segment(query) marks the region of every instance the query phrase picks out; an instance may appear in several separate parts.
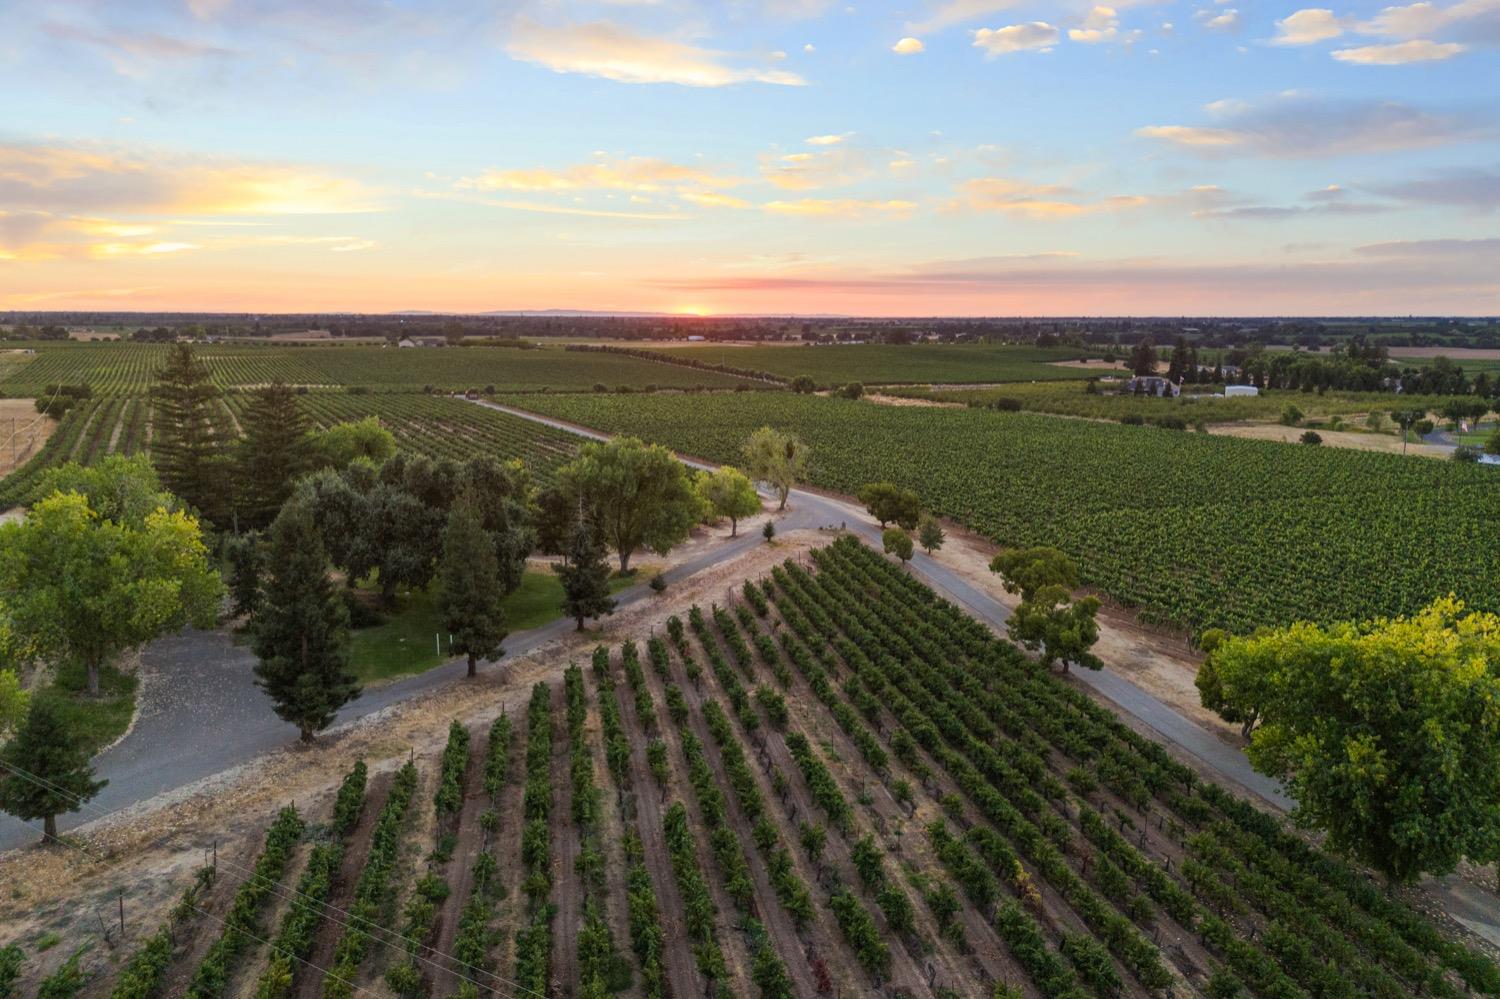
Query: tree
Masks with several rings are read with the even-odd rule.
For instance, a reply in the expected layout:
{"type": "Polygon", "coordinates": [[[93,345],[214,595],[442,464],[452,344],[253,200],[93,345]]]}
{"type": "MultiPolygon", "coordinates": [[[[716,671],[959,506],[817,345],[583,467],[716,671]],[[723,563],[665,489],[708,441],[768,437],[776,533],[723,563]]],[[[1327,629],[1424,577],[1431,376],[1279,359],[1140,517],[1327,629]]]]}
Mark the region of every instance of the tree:
{"type": "Polygon", "coordinates": [[[469,502],[459,502],[449,515],[443,538],[443,553],[439,576],[441,584],[438,600],[445,627],[452,637],[452,647],[467,657],[467,677],[476,677],[478,657],[493,661],[503,654],[502,642],[507,633],[504,625],[503,594],[494,544],[469,502]]]}
{"type": "Polygon", "coordinates": [[[790,382],[789,387],[794,393],[801,394],[813,394],[816,390],[816,384],[812,378],[805,375],[794,377],[790,382]]]}
{"type": "Polygon", "coordinates": [[[223,590],[222,580],[209,564],[197,520],[186,513],[159,508],[139,519],[111,520],[100,517],[83,494],[58,492],[34,505],[24,521],[0,526],[0,602],[8,618],[10,643],[18,658],[36,658],[56,666],[68,662],[85,667],[89,695],[98,696],[100,669],[124,652],[187,624],[209,628],[215,620],[223,590]]]}
{"type": "Polygon", "coordinates": [[[12,669],[0,669],[0,739],[4,738],[20,727],[26,717],[30,701],[30,694],[22,688],[17,672],[12,669]]]}
{"type": "Polygon", "coordinates": [[[32,493],[29,501],[33,503],[57,493],[75,492],[84,496],[90,508],[102,519],[123,523],[141,524],[148,515],[158,509],[177,510],[182,505],[178,498],[163,489],[159,475],[144,454],[126,457],[116,453],[89,467],[72,462],[47,470],[32,493]]]}
{"type": "Polygon", "coordinates": [[[837,393],[839,397],[850,400],[859,400],[864,394],[864,387],[862,383],[858,382],[850,382],[839,388],[837,393]]]}
{"type": "Polygon", "coordinates": [[[767,520],[763,526],[762,535],[765,541],[769,543],[773,541],[776,533],[775,525],[772,520],[767,520]]]}
{"type": "Polygon", "coordinates": [[[1391,419],[1402,428],[1403,454],[1407,452],[1408,432],[1413,425],[1424,417],[1425,413],[1418,409],[1397,409],[1390,412],[1391,419]]]}
{"type": "Polygon", "coordinates": [[[779,500],[778,510],[784,510],[791,488],[806,478],[809,453],[809,449],[796,435],[763,426],[754,432],[743,447],[747,470],[751,477],[765,483],[777,492],[779,500]]]}
{"type": "Polygon", "coordinates": [[[196,358],[191,345],[183,343],[171,346],[165,366],[158,371],[152,391],[153,402],[151,456],[167,488],[212,521],[219,519],[224,512],[230,475],[224,444],[215,426],[216,402],[220,394],[206,365],[196,358]]]}
{"type": "Polygon", "coordinates": [[[1379,870],[1394,882],[1409,882],[1423,873],[1450,873],[1463,856],[1492,861],[1500,840],[1500,731],[1500,616],[1466,610],[1462,602],[1447,596],[1409,617],[1319,626],[1306,622],[1225,642],[1212,656],[1225,701],[1233,708],[1260,716],[1248,752],[1255,769],[1281,779],[1298,803],[1291,815],[1301,827],[1324,831],[1330,846],[1379,870]]]}
{"type": "Polygon", "coordinates": [[[883,529],[892,521],[907,531],[915,529],[921,515],[921,498],[915,491],[900,488],[890,482],[866,483],[858,490],[857,497],[883,529]]]}
{"type": "Polygon", "coordinates": [[[1137,376],[1152,376],[1155,372],[1157,361],[1157,356],[1151,337],[1145,337],[1132,349],[1130,363],[1132,372],[1137,376]]]}
{"type": "Polygon", "coordinates": [[[270,564],[261,607],[252,622],[252,649],[260,661],[255,668],[256,683],[271,697],[277,715],[298,728],[301,741],[307,744],[333,721],[339,708],[359,695],[359,684],[348,666],[349,646],[347,608],[329,579],[327,556],[311,511],[296,502],[286,505],[271,527],[270,564]]]}
{"type": "Polygon", "coordinates": [[[259,532],[250,532],[243,535],[231,536],[227,543],[228,583],[232,604],[232,612],[236,617],[253,615],[259,606],[261,576],[264,569],[264,559],[259,532]]]}
{"type": "Polygon", "coordinates": [[[882,537],[883,548],[886,553],[896,555],[904,565],[913,556],[913,543],[909,534],[900,527],[891,527],[884,531],[882,537]]]}
{"type": "Polygon", "coordinates": [[[617,603],[610,597],[609,570],[604,560],[604,550],[584,524],[576,528],[563,562],[553,567],[561,578],[564,594],[564,609],[566,614],[575,619],[578,631],[583,631],[585,618],[594,618],[612,613],[617,603]]]}
{"type": "Polygon", "coordinates": [[[918,541],[930,556],[935,551],[941,549],[946,539],[945,533],[937,519],[929,515],[923,517],[918,527],[918,541]]]}
{"type": "Polygon", "coordinates": [[[1069,592],[1080,584],[1077,564],[1060,550],[1046,547],[1002,551],[991,560],[990,569],[1000,575],[1007,592],[1021,594],[1022,600],[1012,613],[1007,623],[1008,633],[1013,640],[1039,655],[1043,665],[1061,664],[1065,674],[1074,663],[1089,669],[1101,669],[1103,664],[1090,650],[1098,640],[1097,612],[1101,603],[1093,596],[1074,601],[1069,592]]]}
{"type": "Polygon", "coordinates": [[[1324,442],[1322,436],[1315,431],[1311,430],[1307,430],[1302,433],[1299,438],[1300,443],[1308,445],[1320,445],[1324,442]]]}
{"type": "Polygon", "coordinates": [[[742,471],[725,465],[712,473],[702,473],[696,478],[695,486],[699,494],[715,515],[730,518],[732,527],[731,537],[737,536],[737,523],[739,519],[751,516],[760,511],[762,502],[752,482],[742,471]]]}
{"type": "Polygon", "coordinates": [[[95,780],[86,754],[67,730],[54,702],[49,698],[39,698],[31,707],[22,726],[0,755],[4,773],[0,778],[0,809],[23,820],[44,819],[44,836],[49,841],[57,841],[56,815],[76,810],[106,785],[107,781],[95,780]]]}
{"type": "Polygon", "coordinates": [[[694,524],[700,521],[703,506],[682,464],[666,449],[658,445],[647,445],[636,438],[622,438],[603,443],[584,444],[577,459],[560,470],[557,477],[591,510],[607,544],[617,552],[621,573],[628,572],[630,556],[642,546],[662,555],[687,538],[694,524]]]}
{"type": "Polygon", "coordinates": [[[1500,429],[1497,429],[1490,434],[1485,443],[1484,450],[1487,454],[1496,455],[1500,455],[1500,429]]]}
{"type": "Polygon", "coordinates": [[[239,487],[236,498],[236,511],[248,526],[263,527],[269,524],[291,493],[294,481],[311,468],[313,460],[309,438],[309,423],[290,387],[277,382],[254,391],[240,421],[244,435],[238,447],[239,487]]]}
{"type": "Polygon", "coordinates": [[[464,463],[458,471],[455,494],[474,507],[483,529],[493,540],[501,592],[505,596],[518,589],[523,580],[527,559],[536,548],[538,538],[529,501],[531,490],[529,475],[521,461],[501,462],[489,455],[479,455],[464,463]]]}
{"type": "Polygon", "coordinates": [[[1297,426],[1302,420],[1304,415],[1300,409],[1292,404],[1288,403],[1283,407],[1280,417],[1280,421],[1283,425],[1290,426],[1297,426]]]}
{"type": "Polygon", "coordinates": [[[357,421],[338,423],[312,436],[310,446],[314,463],[337,469],[343,469],[356,460],[363,458],[379,466],[395,454],[397,450],[394,435],[382,425],[378,417],[372,415],[357,421]]]}

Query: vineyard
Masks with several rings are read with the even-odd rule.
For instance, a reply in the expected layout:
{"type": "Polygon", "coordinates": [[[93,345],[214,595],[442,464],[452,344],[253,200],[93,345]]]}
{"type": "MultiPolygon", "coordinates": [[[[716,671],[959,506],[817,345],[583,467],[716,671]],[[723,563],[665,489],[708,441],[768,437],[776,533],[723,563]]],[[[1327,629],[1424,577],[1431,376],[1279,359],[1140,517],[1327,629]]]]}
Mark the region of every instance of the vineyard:
{"type": "Polygon", "coordinates": [[[1341,620],[1415,611],[1437,595],[1452,591],[1482,610],[1500,610],[1500,481],[1494,468],[1332,448],[1291,447],[1275,443],[993,411],[886,406],[788,394],[720,394],[695,399],[690,407],[671,397],[517,396],[512,403],[608,432],[634,434],[713,461],[736,462],[744,439],[762,424],[796,432],[811,446],[813,484],[850,494],[865,482],[888,480],[917,490],[932,509],[1007,545],[1053,544],[1076,558],[1087,582],[1151,621],[1192,628],[1223,626],[1238,631],[1305,618],[1341,620]]]}
{"type": "MultiPolygon", "coordinates": [[[[291,385],[324,386],[357,386],[384,391],[418,392],[425,388],[449,392],[491,386],[508,391],[588,391],[600,384],[613,391],[621,386],[675,388],[732,388],[742,380],[730,376],[615,354],[572,352],[554,346],[528,350],[501,347],[415,348],[405,349],[363,345],[303,346],[209,344],[196,346],[195,353],[207,365],[216,384],[227,389],[279,381],[291,385]]],[[[37,343],[35,356],[25,363],[5,366],[0,388],[7,396],[36,396],[51,384],[88,384],[96,395],[143,393],[148,390],[171,348],[163,343],[37,343]]]]}
{"type": "Polygon", "coordinates": [[[665,356],[766,372],[784,379],[806,375],[822,386],[856,381],[868,384],[953,383],[974,383],[1078,379],[1078,370],[1056,366],[1056,362],[1078,360],[1090,352],[1074,348],[964,344],[921,344],[905,346],[866,344],[814,346],[796,345],[716,346],[652,348],[665,356]]]}
{"type": "Polygon", "coordinates": [[[403,996],[691,997],[852,995],[1086,997],[1190,995],[1378,997],[1500,995],[1500,967],[1449,937],[1361,873],[1313,849],[1274,819],[1190,771],[870,550],[847,538],[734,593],[729,607],[693,608],[641,642],[597,648],[587,669],[570,665],[559,683],[537,683],[523,712],[472,730],[454,722],[441,756],[370,777],[361,763],[348,773],[325,822],[284,808],[254,858],[201,874],[159,932],[140,942],[109,993],[121,999],[167,994],[347,997],[368,990],[403,996]]]}
{"type": "MultiPolygon", "coordinates": [[[[521,459],[538,483],[550,481],[552,470],[573,457],[579,440],[573,435],[450,397],[415,394],[387,395],[350,395],[328,392],[310,392],[297,398],[317,429],[374,415],[394,434],[398,447],[411,453],[462,460],[481,452],[504,460],[521,459]]],[[[109,454],[132,454],[149,449],[151,403],[148,397],[108,395],[75,406],[65,416],[54,433],[26,464],[0,482],[0,509],[25,502],[46,470],[71,461],[90,466],[109,454]]],[[[220,399],[216,428],[230,439],[239,435],[239,420],[250,400],[248,393],[229,393],[220,399]]]]}

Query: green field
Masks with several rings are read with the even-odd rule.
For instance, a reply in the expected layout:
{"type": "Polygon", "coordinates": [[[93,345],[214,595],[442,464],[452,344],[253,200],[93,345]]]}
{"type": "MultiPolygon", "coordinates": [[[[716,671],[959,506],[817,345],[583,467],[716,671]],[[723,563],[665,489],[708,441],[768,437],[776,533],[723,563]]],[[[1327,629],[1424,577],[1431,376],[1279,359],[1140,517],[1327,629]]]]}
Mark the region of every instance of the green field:
{"type": "Polygon", "coordinates": [[[1018,401],[1024,410],[1104,420],[1139,417],[1147,422],[1165,417],[1176,417],[1188,424],[1279,420],[1285,406],[1295,406],[1308,421],[1323,421],[1333,417],[1362,417],[1373,410],[1386,413],[1395,408],[1422,407],[1436,412],[1449,397],[1397,396],[1390,393],[1263,391],[1259,396],[1214,397],[1223,387],[1187,386],[1179,399],[1107,394],[1108,382],[1101,386],[1100,394],[1088,394],[1086,380],[980,388],[931,389],[927,387],[895,389],[893,394],[905,397],[987,407],[1007,399],[1018,401]]]}
{"type": "Polygon", "coordinates": [[[696,398],[690,408],[666,396],[517,397],[513,403],[603,430],[634,434],[717,462],[736,462],[741,442],[759,425],[797,431],[811,446],[814,484],[850,494],[867,481],[890,480],[917,490],[931,508],[1006,545],[1054,544],[1077,558],[1087,582],[1152,621],[1190,628],[1225,626],[1238,631],[1300,619],[1327,621],[1409,612],[1450,591],[1489,611],[1500,609],[1500,470],[1345,449],[1293,447],[1277,443],[984,410],[896,407],[816,397],[724,394],[696,398]]]}
{"type": "MultiPolygon", "coordinates": [[[[201,344],[194,351],[209,367],[216,383],[225,388],[252,386],[278,380],[291,385],[328,386],[360,386],[383,391],[418,392],[428,387],[444,392],[490,386],[509,391],[587,391],[600,384],[612,390],[624,385],[638,390],[645,386],[731,388],[741,381],[730,376],[616,354],[567,351],[554,345],[530,350],[502,347],[397,348],[361,345],[321,346],[201,344]]],[[[48,384],[89,384],[97,395],[147,392],[170,347],[162,344],[46,342],[34,344],[35,356],[21,364],[13,354],[1,369],[0,391],[9,397],[39,395],[48,384]]]]}
{"type": "MultiPolygon", "coordinates": [[[[379,417],[403,450],[438,458],[462,459],[481,452],[505,460],[521,460],[537,483],[546,483],[557,466],[571,459],[577,447],[578,437],[452,397],[417,394],[353,395],[338,392],[310,392],[298,398],[316,427],[374,416],[379,417]]],[[[90,466],[111,453],[132,454],[149,449],[150,403],[148,397],[115,395],[95,398],[70,410],[52,436],[26,464],[0,482],[0,509],[24,502],[46,469],[71,461],[90,466]]],[[[220,400],[219,431],[231,437],[237,434],[237,421],[250,399],[246,393],[233,393],[220,400]]]]}
{"type": "Polygon", "coordinates": [[[920,344],[905,346],[872,344],[864,345],[784,345],[673,347],[654,350],[667,356],[764,372],[786,380],[805,374],[822,386],[858,381],[866,384],[973,383],[1076,379],[1079,370],[1055,366],[1052,362],[1076,360],[1092,353],[1076,348],[1043,348],[1020,346],[967,344],[920,344]]]}

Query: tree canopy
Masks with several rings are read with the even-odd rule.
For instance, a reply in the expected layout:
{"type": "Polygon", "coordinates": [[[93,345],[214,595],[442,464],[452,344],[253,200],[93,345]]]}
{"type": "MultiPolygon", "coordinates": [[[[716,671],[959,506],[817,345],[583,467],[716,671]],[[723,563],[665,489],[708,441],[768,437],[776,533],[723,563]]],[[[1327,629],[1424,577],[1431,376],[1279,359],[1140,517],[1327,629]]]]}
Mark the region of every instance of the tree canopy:
{"type": "Polygon", "coordinates": [[[1280,778],[1297,802],[1293,817],[1300,826],[1325,832],[1330,846],[1376,868],[1394,881],[1409,881],[1424,873],[1449,873],[1465,855],[1477,861],[1500,859],[1500,616],[1466,610],[1462,602],[1448,596],[1409,617],[1320,626],[1307,623],[1226,641],[1211,654],[1218,710],[1259,720],[1248,750],[1252,764],[1262,773],[1280,778]]]}
{"type": "Polygon", "coordinates": [[[758,513],[761,509],[761,501],[752,481],[742,472],[730,466],[723,466],[715,471],[699,473],[695,481],[695,488],[716,517],[728,517],[731,522],[731,537],[736,536],[738,520],[758,513]]]}
{"type": "Polygon", "coordinates": [[[621,438],[605,443],[589,443],[581,447],[578,458],[558,471],[558,479],[574,497],[580,497],[607,544],[617,552],[621,572],[628,572],[630,556],[642,546],[662,555],[687,538],[693,526],[701,519],[704,507],[683,466],[670,451],[658,445],[647,445],[636,438],[621,438]]]}
{"type": "Polygon", "coordinates": [[[339,423],[313,434],[309,443],[314,462],[331,468],[342,469],[358,459],[364,459],[378,466],[393,456],[397,449],[394,435],[382,425],[378,417],[372,415],[359,420],[339,423]]]}
{"type": "Polygon", "coordinates": [[[1007,623],[1008,634],[1013,640],[1037,654],[1043,665],[1061,664],[1065,673],[1073,663],[1091,669],[1102,669],[1103,662],[1090,651],[1098,639],[1097,613],[1101,602],[1093,596],[1073,600],[1070,591],[1079,584],[1077,564],[1060,550],[1046,547],[1003,550],[992,559],[990,569],[1000,575],[1006,592],[1021,594],[1022,601],[1012,612],[1007,623]]]}
{"type": "Polygon", "coordinates": [[[604,562],[604,551],[586,525],[578,524],[565,554],[565,561],[553,567],[561,579],[564,592],[563,608],[566,614],[575,619],[579,631],[583,630],[585,619],[612,613],[617,603],[610,596],[608,565],[604,562]]]}
{"type": "Polygon", "coordinates": [[[874,482],[862,486],[856,496],[867,510],[880,524],[883,529],[892,522],[907,532],[917,527],[922,511],[921,497],[913,490],[901,488],[889,482],[874,482]]]}
{"type": "Polygon", "coordinates": [[[242,527],[264,527],[270,523],[291,493],[295,480],[311,468],[313,460],[308,421],[290,387],[280,383],[274,383],[253,391],[240,423],[244,435],[238,445],[238,488],[232,504],[242,527]]]}
{"type": "Polygon", "coordinates": [[[467,676],[476,676],[478,658],[493,660],[503,654],[502,642],[507,633],[504,623],[503,593],[494,541],[485,530],[472,502],[458,502],[450,513],[444,533],[440,578],[439,603],[445,628],[452,637],[452,649],[467,656],[467,676]]]}
{"type": "Polygon", "coordinates": [[[778,509],[784,509],[790,490],[807,476],[809,448],[794,434],[766,426],[754,431],[743,447],[746,469],[751,477],[766,484],[777,493],[779,501],[778,509]]]}
{"type": "Polygon", "coordinates": [[[211,521],[220,522],[226,510],[232,477],[225,443],[214,421],[219,392],[206,365],[196,357],[190,344],[173,344],[152,389],[153,400],[151,457],[168,489],[211,521]]]}
{"type": "Polygon", "coordinates": [[[8,622],[9,654],[16,659],[38,659],[53,664],[71,661],[86,667],[90,695],[99,693],[99,670],[122,652],[190,623],[203,628],[214,624],[223,590],[222,580],[209,563],[197,520],[185,512],[158,508],[138,519],[111,520],[100,516],[82,493],[56,493],[34,505],[23,522],[0,525],[0,608],[8,622]]]}
{"type": "Polygon", "coordinates": [[[256,682],[272,699],[277,716],[297,727],[302,741],[309,742],[333,721],[338,709],[359,694],[357,679],[348,668],[349,646],[347,608],[329,579],[327,557],[311,512],[301,504],[289,503],[271,526],[269,567],[261,601],[252,622],[252,648],[259,661],[255,668],[256,682]]]}
{"type": "Polygon", "coordinates": [[[0,754],[4,772],[0,774],[0,809],[24,820],[44,819],[44,834],[50,842],[57,839],[56,815],[76,810],[106,785],[107,781],[95,780],[86,754],[68,732],[54,704],[48,698],[39,698],[27,713],[25,722],[0,754]]]}

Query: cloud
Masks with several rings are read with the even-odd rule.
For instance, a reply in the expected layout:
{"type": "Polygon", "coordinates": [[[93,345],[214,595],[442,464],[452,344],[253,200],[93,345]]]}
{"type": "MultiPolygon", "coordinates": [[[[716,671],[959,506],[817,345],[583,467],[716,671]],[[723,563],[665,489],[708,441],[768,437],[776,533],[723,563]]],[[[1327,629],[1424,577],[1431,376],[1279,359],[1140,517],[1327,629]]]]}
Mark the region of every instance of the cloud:
{"type": "Polygon", "coordinates": [[[510,210],[546,214],[633,220],[666,221],[688,221],[692,216],[675,213],[636,212],[600,209],[529,201],[479,198],[474,203],[510,210]]]}
{"type": "Polygon", "coordinates": [[[1462,260],[1491,260],[1500,264],[1500,237],[1464,239],[1457,238],[1407,241],[1392,241],[1355,247],[1353,253],[1361,256],[1411,258],[1458,258],[1462,260]]]}
{"type": "Polygon", "coordinates": [[[994,29],[982,28],[973,31],[973,46],[985,50],[987,58],[1028,50],[1047,50],[1058,42],[1061,33],[1056,27],[1041,20],[994,29]]]}
{"type": "Polygon", "coordinates": [[[603,21],[558,26],[544,25],[522,15],[513,22],[506,50],[516,59],[540,65],[559,73],[578,73],[626,83],[668,83],[697,87],[719,87],[751,82],[800,87],[806,81],[796,73],[755,66],[734,66],[732,54],[665,38],[640,34],[630,29],[603,21]]]}
{"type": "Polygon", "coordinates": [[[907,29],[917,35],[933,33],[1015,7],[1019,0],[945,0],[931,5],[929,16],[919,21],[908,22],[907,29]]]}
{"type": "Polygon", "coordinates": [[[1217,102],[1208,108],[1217,121],[1210,125],[1151,125],[1136,130],[1140,136],[1206,155],[1234,154],[1269,158],[1290,159],[1358,155],[1428,147],[1491,137],[1495,132],[1493,119],[1465,112],[1431,110],[1397,102],[1358,99],[1338,100],[1289,94],[1259,102],[1217,102]]]}
{"type": "Polygon", "coordinates": [[[745,209],[753,207],[750,202],[740,198],[714,191],[683,191],[679,196],[684,200],[703,207],[717,207],[737,209],[745,209]]]}
{"type": "Polygon", "coordinates": [[[1230,32],[1237,31],[1241,25],[1241,16],[1239,10],[1234,8],[1228,8],[1216,14],[1210,9],[1199,10],[1195,16],[1207,30],[1222,32],[1230,32]]]}
{"type": "Polygon", "coordinates": [[[870,176],[874,172],[870,155],[861,149],[843,143],[834,145],[826,145],[814,152],[766,153],[760,156],[760,171],[763,178],[773,185],[784,190],[801,191],[852,183],[870,176]]]}
{"type": "Polygon", "coordinates": [[[806,144],[814,146],[830,146],[842,144],[854,135],[853,131],[844,133],[828,134],[811,136],[804,140],[806,144]]]}
{"type": "Polygon", "coordinates": [[[924,43],[919,38],[907,36],[902,38],[892,47],[892,51],[899,55],[913,55],[922,53],[925,49],[924,43]]]}
{"type": "Polygon", "coordinates": [[[1464,208],[1484,212],[1500,209],[1500,167],[1486,169],[1474,167],[1450,169],[1436,172],[1424,178],[1380,185],[1370,185],[1368,189],[1374,193],[1408,202],[1464,208]]]}
{"type": "Polygon", "coordinates": [[[902,200],[825,199],[805,198],[794,201],[771,201],[762,206],[764,210],[773,214],[800,217],[809,217],[855,219],[873,217],[907,217],[918,207],[914,202],[902,200]]]}
{"type": "Polygon", "coordinates": [[[1455,40],[1483,44],[1500,44],[1500,0],[1461,0],[1445,6],[1432,2],[1420,2],[1407,5],[1386,7],[1372,19],[1359,25],[1361,33],[1397,38],[1413,39],[1445,34],[1455,40]]]}
{"type": "Polygon", "coordinates": [[[378,194],[357,181],[301,167],[186,158],[158,151],[146,154],[98,144],[46,144],[0,143],[0,205],[64,213],[103,211],[151,214],[213,215],[276,215],[331,214],[379,210],[378,194]]]}
{"type": "Polygon", "coordinates": [[[1149,203],[1147,198],[1133,195],[1119,196],[1091,201],[1080,200],[1069,188],[1056,185],[1039,185],[1003,178],[990,177],[967,180],[958,185],[960,198],[945,207],[949,210],[964,210],[983,213],[999,213],[1034,219],[1059,219],[1139,207],[1149,203]]]}
{"type": "Polygon", "coordinates": [[[656,192],[684,185],[708,187],[732,187],[742,182],[739,178],[723,175],[701,168],[649,157],[631,158],[584,163],[560,169],[539,168],[485,171],[476,176],[460,178],[455,186],[462,190],[495,191],[560,192],[586,190],[617,190],[639,192],[656,192]]]}
{"type": "Polygon", "coordinates": [[[1332,10],[1321,8],[1309,8],[1300,10],[1276,22],[1277,34],[1272,40],[1272,45],[1299,46],[1311,44],[1340,36],[1345,31],[1345,19],[1336,16],[1332,10]]]}
{"type": "Polygon", "coordinates": [[[1116,10],[1111,6],[1097,5],[1092,8],[1085,18],[1081,27],[1069,29],[1068,36],[1071,41],[1084,44],[1097,44],[1115,40],[1118,35],[1119,22],[1116,10]]]}
{"type": "Polygon", "coordinates": [[[1342,62],[1364,65],[1396,65],[1445,60],[1466,50],[1463,44],[1450,42],[1440,43],[1427,40],[1415,39],[1399,43],[1372,45],[1332,51],[1333,58],[1342,62]]]}

